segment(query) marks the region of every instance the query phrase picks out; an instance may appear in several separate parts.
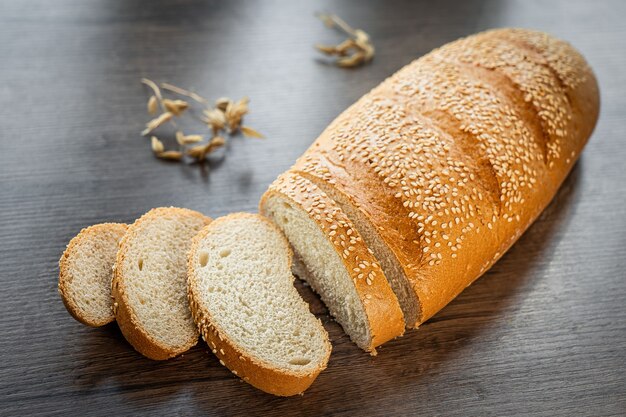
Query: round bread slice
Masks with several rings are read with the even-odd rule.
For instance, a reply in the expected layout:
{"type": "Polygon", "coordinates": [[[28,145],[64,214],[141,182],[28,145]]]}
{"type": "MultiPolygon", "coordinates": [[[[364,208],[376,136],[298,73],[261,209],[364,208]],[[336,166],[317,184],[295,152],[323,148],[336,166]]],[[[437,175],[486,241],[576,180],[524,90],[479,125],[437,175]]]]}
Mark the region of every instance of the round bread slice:
{"type": "Polygon", "coordinates": [[[192,314],[201,334],[221,363],[242,379],[259,389],[275,395],[288,396],[301,393],[308,388],[327,364],[331,350],[328,335],[321,323],[310,311],[308,305],[299,295],[293,284],[294,278],[291,272],[291,250],[283,235],[270,221],[259,215],[236,213],[215,220],[194,238],[188,261],[188,293],[192,314]]]}
{"type": "Polygon", "coordinates": [[[186,260],[192,237],[212,220],[198,212],[186,209],[169,207],[152,209],[132,224],[121,242],[117,255],[112,288],[112,293],[114,300],[113,310],[119,326],[125,337],[136,350],[150,359],[163,360],[176,356],[186,351],[197,343],[198,335],[190,313],[186,295],[186,260]]]}
{"type": "Polygon", "coordinates": [[[273,220],[284,233],[295,251],[299,268],[294,270],[301,279],[306,280],[317,293],[344,330],[358,346],[375,356],[376,347],[404,333],[405,326],[403,314],[399,302],[378,262],[352,223],[336,202],[310,181],[296,173],[287,172],[276,180],[262,198],[260,204],[261,213],[273,220]]]}
{"type": "Polygon", "coordinates": [[[85,228],[70,241],[59,262],[59,276],[58,289],[64,304],[70,314],[78,321],[88,326],[99,327],[107,324],[115,320],[112,308],[111,294],[112,268],[115,260],[119,242],[126,232],[127,225],[116,223],[102,223],[85,228]]]}

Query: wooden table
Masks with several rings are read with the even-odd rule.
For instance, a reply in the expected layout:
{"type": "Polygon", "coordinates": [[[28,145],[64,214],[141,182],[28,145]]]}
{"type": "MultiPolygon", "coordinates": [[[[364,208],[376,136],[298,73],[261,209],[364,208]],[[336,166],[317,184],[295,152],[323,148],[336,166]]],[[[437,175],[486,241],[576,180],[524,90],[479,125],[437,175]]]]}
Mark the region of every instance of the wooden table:
{"type": "Polygon", "coordinates": [[[2,123],[0,157],[0,286],[0,415],[257,415],[531,415],[626,415],[626,150],[626,6],[624,2],[582,1],[440,1],[332,2],[100,1],[66,0],[51,2],[26,0],[0,3],[0,115],[2,123]],[[142,358],[127,344],[114,323],[101,329],[86,328],[69,318],[57,292],[57,261],[68,240],[84,226],[105,221],[130,222],[153,206],[186,206],[216,217],[234,211],[256,211],[258,198],[271,181],[292,163],[336,115],[373,86],[411,60],[457,37],[500,25],[543,29],[572,42],[588,58],[599,79],[602,95],[601,119],[586,151],[550,207],[499,263],[441,312],[418,330],[384,346],[374,359],[352,345],[314,296],[307,296],[329,330],[335,348],[329,366],[304,396],[286,399],[269,396],[239,381],[212,356],[203,342],[183,356],[163,363],[142,358]],[[139,135],[146,120],[146,91],[138,82],[144,76],[194,89],[210,97],[248,95],[251,99],[248,123],[268,136],[264,141],[235,137],[223,158],[206,167],[163,162],[152,157],[147,140],[139,135]],[[373,64],[349,71],[325,64],[311,46],[316,42],[335,42],[341,39],[312,16],[316,10],[330,10],[370,32],[378,50],[373,64]]]}

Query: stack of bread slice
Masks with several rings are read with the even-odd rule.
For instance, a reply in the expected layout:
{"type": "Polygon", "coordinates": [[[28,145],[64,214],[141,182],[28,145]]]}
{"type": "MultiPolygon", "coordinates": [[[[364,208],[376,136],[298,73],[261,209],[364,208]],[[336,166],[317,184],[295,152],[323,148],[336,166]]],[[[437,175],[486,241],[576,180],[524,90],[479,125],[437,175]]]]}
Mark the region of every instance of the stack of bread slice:
{"type": "Polygon", "coordinates": [[[85,325],[100,326],[116,319],[125,337],[140,352],[151,359],[166,359],[190,349],[201,335],[222,364],[250,384],[276,395],[301,394],[327,365],[331,349],[327,333],[293,288],[293,273],[310,284],[355,344],[371,354],[382,344],[425,322],[500,258],[548,204],[578,158],[598,119],[599,96],[595,77],[582,56],[567,43],[539,32],[519,29],[500,29],[471,36],[447,45],[406,66],[370,92],[333,121],[293,167],[275,181],[261,199],[258,215],[236,213],[214,221],[190,209],[154,208],[131,225],[105,224],[85,229],[71,241],[60,262],[59,290],[70,313],[85,325]]]}
{"type": "Polygon", "coordinates": [[[70,243],[60,259],[59,291],[68,311],[83,324],[98,327],[115,320],[128,342],[139,352],[150,359],[161,360],[176,356],[195,346],[200,334],[222,364],[245,381],[269,393],[284,396],[299,394],[306,390],[327,365],[331,349],[327,332],[294,287],[291,247],[280,230],[269,220],[259,215],[239,213],[213,220],[196,211],[172,207],[152,209],[129,226],[121,224],[102,224],[83,229],[70,243]]]}

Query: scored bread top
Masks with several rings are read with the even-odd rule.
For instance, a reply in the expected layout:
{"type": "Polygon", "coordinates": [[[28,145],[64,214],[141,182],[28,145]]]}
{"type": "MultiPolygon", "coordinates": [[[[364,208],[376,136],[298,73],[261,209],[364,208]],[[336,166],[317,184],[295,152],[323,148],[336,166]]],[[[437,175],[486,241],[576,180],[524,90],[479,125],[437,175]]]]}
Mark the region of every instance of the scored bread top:
{"type": "Polygon", "coordinates": [[[84,324],[95,327],[102,326],[115,320],[112,309],[111,292],[112,268],[114,264],[119,242],[126,231],[128,225],[116,223],[102,223],[85,228],[70,241],[59,262],[59,275],[58,290],[68,311],[75,319],[84,324]]]}
{"type": "Polygon", "coordinates": [[[268,220],[258,215],[235,213],[217,219],[194,237],[188,259],[188,293],[192,314],[200,332],[218,359],[236,375],[257,388],[276,395],[293,395],[303,392],[326,366],[331,349],[327,334],[320,322],[309,310],[308,306],[295,289],[291,272],[292,253],[282,233],[268,220]]]}
{"type": "Polygon", "coordinates": [[[119,327],[126,338],[134,348],[148,358],[159,360],[170,358],[184,352],[196,344],[198,335],[192,320],[186,296],[186,258],[191,242],[191,238],[203,227],[212,220],[198,212],[186,209],[170,207],[152,209],[132,224],[121,242],[117,256],[112,289],[114,300],[114,310],[119,327]]]}
{"type": "Polygon", "coordinates": [[[380,239],[389,247],[419,302],[415,326],[430,318],[494,263],[527,228],[549,202],[575,162],[592,131],[598,117],[599,97],[595,77],[583,58],[567,43],[541,33],[519,29],[501,29],[478,34],[446,45],[406,66],[363,97],[335,120],[297,162],[292,169],[313,181],[330,194],[358,209],[377,231],[380,239]]]}

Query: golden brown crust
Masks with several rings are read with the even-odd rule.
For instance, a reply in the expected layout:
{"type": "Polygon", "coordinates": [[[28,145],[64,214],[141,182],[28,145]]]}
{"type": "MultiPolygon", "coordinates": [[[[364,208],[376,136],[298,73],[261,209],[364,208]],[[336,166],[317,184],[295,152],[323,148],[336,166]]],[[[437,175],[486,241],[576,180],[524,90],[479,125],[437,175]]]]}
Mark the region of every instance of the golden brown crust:
{"type": "Polygon", "coordinates": [[[263,196],[259,205],[261,213],[266,213],[265,203],[274,193],[288,199],[296,206],[306,212],[310,219],[315,221],[342,261],[353,282],[365,312],[370,329],[371,344],[363,348],[375,355],[376,347],[404,333],[404,318],[396,296],[392,290],[378,262],[364,243],[360,234],[336,203],[314,184],[296,173],[288,172],[278,178],[263,196]]]}
{"type": "Polygon", "coordinates": [[[153,360],[165,360],[185,352],[197,343],[197,339],[176,350],[172,350],[168,347],[164,346],[148,334],[146,330],[142,328],[125,293],[125,278],[123,268],[127,250],[127,242],[136,238],[143,224],[161,216],[190,216],[199,218],[206,224],[210,223],[211,219],[198,212],[188,209],[172,207],[163,207],[150,210],[134,222],[128,229],[126,234],[120,243],[120,247],[117,255],[112,284],[112,295],[114,300],[113,309],[118,325],[128,342],[140,353],[153,360]]]}
{"type": "Polygon", "coordinates": [[[112,322],[115,320],[112,310],[110,317],[100,321],[92,319],[83,315],[77,305],[70,297],[68,288],[69,282],[72,278],[72,259],[79,246],[87,239],[95,235],[108,232],[113,233],[119,233],[122,237],[128,226],[120,223],[103,223],[84,228],[73,238],[69,242],[59,261],[59,274],[58,289],[64,305],[71,316],[81,323],[93,327],[100,327],[112,322]]]}
{"type": "MultiPolygon", "coordinates": [[[[238,346],[226,336],[224,332],[212,317],[201,300],[200,292],[197,288],[198,280],[195,269],[198,247],[204,238],[210,233],[213,226],[233,218],[253,216],[262,220],[275,227],[271,222],[261,216],[245,213],[235,213],[217,219],[210,225],[204,228],[193,238],[191,247],[188,257],[188,295],[192,316],[202,337],[217,357],[222,365],[227,367],[234,374],[258,389],[279,396],[290,396],[302,393],[312,384],[321,371],[325,369],[331,352],[330,342],[326,339],[327,354],[321,366],[309,372],[298,372],[277,368],[256,358],[251,354],[238,346]]],[[[292,259],[291,249],[287,241],[283,239],[290,264],[292,259]]],[[[318,320],[320,331],[327,333],[318,320]]]]}
{"type": "Polygon", "coordinates": [[[542,33],[519,29],[501,29],[468,37],[442,47],[403,68],[358,101],[335,120],[293,167],[332,195],[337,195],[359,210],[389,248],[412,288],[421,308],[415,326],[431,317],[490,267],[517,239],[547,205],[579,156],[596,123],[599,105],[598,89],[594,75],[579,53],[568,44],[542,33]]]}

